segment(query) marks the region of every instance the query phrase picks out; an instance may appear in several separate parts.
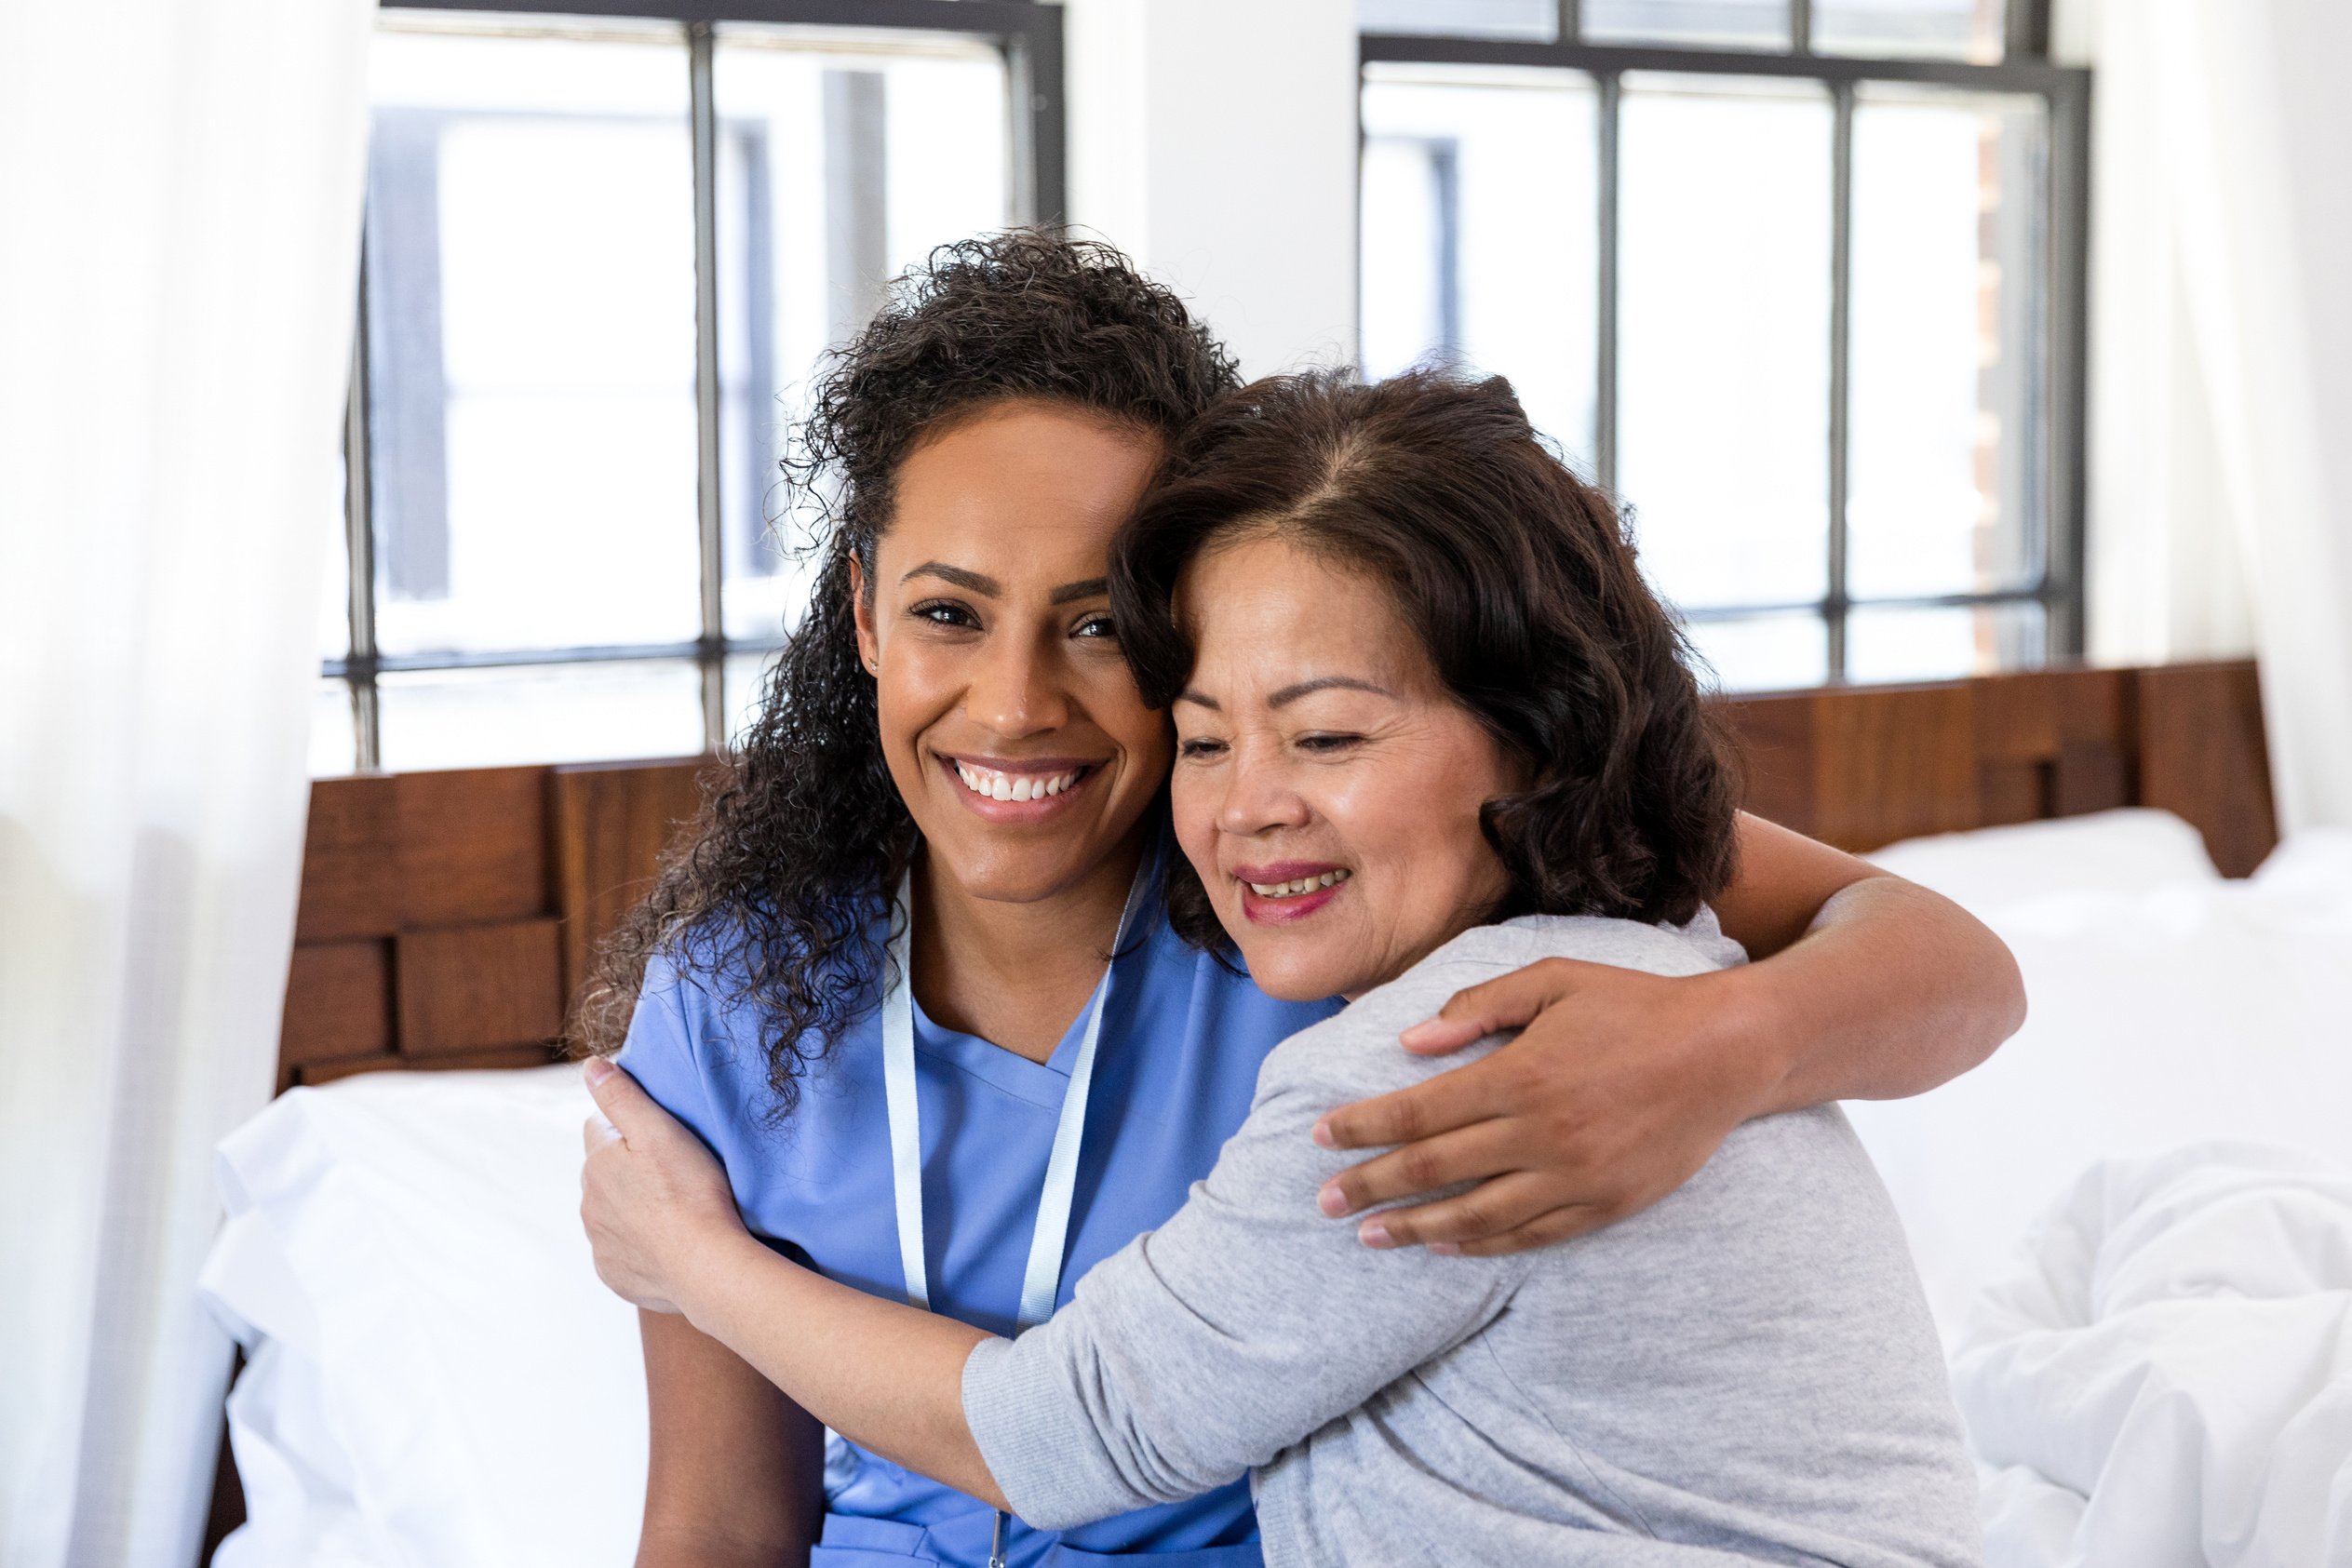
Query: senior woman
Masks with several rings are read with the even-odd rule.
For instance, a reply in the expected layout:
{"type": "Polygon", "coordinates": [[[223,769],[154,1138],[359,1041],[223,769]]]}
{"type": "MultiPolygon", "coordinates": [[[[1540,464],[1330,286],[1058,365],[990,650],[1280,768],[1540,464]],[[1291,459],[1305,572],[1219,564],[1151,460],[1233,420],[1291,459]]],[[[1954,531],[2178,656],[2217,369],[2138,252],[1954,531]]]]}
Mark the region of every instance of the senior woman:
{"type": "Polygon", "coordinates": [[[1673,630],[1605,503],[1542,449],[1506,386],[1421,374],[1367,388],[1327,377],[1265,382],[1230,397],[1189,433],[1120,542],[1113,604],[1146,697],[1176,719],[1171,917],[1197,943],[1237,954],[1271,997],[1347,997],[1345,1011],[1288,1039],[1266,1059],[1249,1117],[1176,1215],[1088,1272],[1068,1307],[1015,1341],[891,1304],[800,1269],[747,1235],[701,1145],[604,1064],[589,1069],[618,1138],[592,1136],[583,1208],[606,1280],[641,1306],[681,1310],[820,1418],[871,1450],[1048,1527],[1192,1494],[1254,1470],[1267,1561],[1953,1564],[1975,1560],[1973,1491],[1929,1320],[1885,1192],[1835,1107],[1772,1116],[1741,1126],[1683,1190],[1612,1227],[1532,1253],[1476,1257],[1367,1250],[1317,1213],[1317,1194],[1345,1160],[1311,1133],[1333,1106],[1416,1083],[1437,1067],[1393,1049],[1396,1033],[1458,988],[1552,956],[1678,977],[1740,962],[1706,907],[1732,860],[1734,786],[1673,630]]]}

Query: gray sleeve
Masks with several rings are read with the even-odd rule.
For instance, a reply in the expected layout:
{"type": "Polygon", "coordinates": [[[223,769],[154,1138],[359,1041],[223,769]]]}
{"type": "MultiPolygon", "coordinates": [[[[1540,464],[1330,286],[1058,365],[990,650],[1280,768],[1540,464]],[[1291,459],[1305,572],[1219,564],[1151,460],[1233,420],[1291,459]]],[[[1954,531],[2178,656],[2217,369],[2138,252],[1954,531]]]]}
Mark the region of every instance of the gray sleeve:
{"type": "Polygon", "coordinates": [[[1088,1272],[1067,1308],[1015,1341],[986,1341],[966,1362],[961,1388],[966,1417],[994,1477],[1019,1516],[1041,1528],[1060,1528],[1222,1485],[1358,1405],[1412,1368],[1467,1338],[1499,1313],[1528,1266],[1526,1258],[1436,1257],[1419,1249],[1375,1251],[1357,1240],[1357,1221],[1325,1218],[1315,1206],[1322,1183],[1364,1155],[1324,1150],[1310,1140],[1312,1123],[1334,1106],[1416,1082],[1463,1059],[1417,1059],[1396,1044],[1399,1030],[1431,1014],[1453,991],[1509,967],[1431,964],[1280,1047],[1267,1062],[1250,1116],[1177,1215],[1088,1272]]]}

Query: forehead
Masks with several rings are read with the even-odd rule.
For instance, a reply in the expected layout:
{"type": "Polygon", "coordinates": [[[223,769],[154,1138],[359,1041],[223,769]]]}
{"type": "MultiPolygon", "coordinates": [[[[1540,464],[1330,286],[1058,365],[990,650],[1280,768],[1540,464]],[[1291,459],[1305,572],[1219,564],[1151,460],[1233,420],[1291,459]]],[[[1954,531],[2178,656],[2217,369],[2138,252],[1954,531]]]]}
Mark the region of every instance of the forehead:
{"type": "Polygon", "coordinates": [[[1099,575],[1113,533],[1132,510],[1161,453],[1157,439],[1084,410],[1042,402],[1001,403],[961,419],[915,448],[894,476],[893,516],[880,546],[885,561],[946,560],[1009,580],[1088,566],[1087,575],[1099,575]]]}
{"type": "Polygon", "coordinates": [[[1337,676],[1367,680],[1400,694],[1425,694],[1436,686],[1436,674],[1417,633],[1401,613],[1389,588],[1376,577],[1276,536],[1258,536],[1211,550],[1190,562],[1179,581],[1176,610],[1197,653],[1190,687],[1210,695],[1264,693],[1304,680],[1337,676]]]}

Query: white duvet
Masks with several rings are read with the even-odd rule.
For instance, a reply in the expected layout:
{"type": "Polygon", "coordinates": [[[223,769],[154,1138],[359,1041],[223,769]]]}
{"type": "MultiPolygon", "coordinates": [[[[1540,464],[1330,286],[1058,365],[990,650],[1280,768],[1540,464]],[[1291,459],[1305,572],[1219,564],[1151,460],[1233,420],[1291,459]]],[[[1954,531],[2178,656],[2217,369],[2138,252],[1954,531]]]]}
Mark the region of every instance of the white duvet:
{"type": "Polygon", "coordinates": [[[2352,1173],[2316,1156],[2255,1145],[2203,1144],[2149,1159],[2104,1163],[2087,1173],[2030,1239],[2012,1272],[1990,1284],[1970,1308],[1954,1362],[1955,1390],[1986,1478],[1987,1562],[1994,1568],[2311,1568],[2352,1564],[2352,1173]]]}

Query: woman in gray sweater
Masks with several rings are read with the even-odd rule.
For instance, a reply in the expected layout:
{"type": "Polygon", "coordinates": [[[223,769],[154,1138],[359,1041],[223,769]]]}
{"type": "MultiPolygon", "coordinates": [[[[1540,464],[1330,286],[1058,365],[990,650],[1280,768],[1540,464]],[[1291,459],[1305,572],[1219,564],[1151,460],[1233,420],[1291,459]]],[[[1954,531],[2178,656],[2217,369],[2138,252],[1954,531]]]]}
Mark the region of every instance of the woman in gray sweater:
{"type": "Polygon", "coordinates": [[[1119,545],[1113,591],[1121,635],[1148,701],[1169,707],[1178,731],[1170,904],[1180,931],[1239,958],[1270,995],[1351,1002],[1268,1057],[1248,1119],[1178,1214],[1087,1274],[1068,1308],[1008,1341],[806,1272],[745,1234],[710,1157],[615,1070],[589,1071],[611,1128],[591,1127],[584,1213],[605,1280],[638,1305],[682,1311],[829,1425],[873,1451],[1050,1528],[1189,1495],[1253,1471],[1268,1563],[1957,1564],[1976,1561],[1974,1494],[1933,1333],[1889,1203],[1842,1116],[1826,1107],[1747,1123],[1684,1189],[1639,1214],[1554,1248],[1500,1257],[1368,1248],[1320,1206],[1347,1157],[1323,1146],[1320,1119],[1336,1106],[1418,1083],[1442,1065],[1398,1051],[1395,1037],[1461,987],[1551,957],[1684,977],[1743,961],[1704,905],[1729,876],[1736,786],[1672,628],[1605,501],[1544,450],[1506,386],[1418,374],[1367,388],[1325,376],[1262,382],[1220,404],[1181,442],[1119,545]]]}

